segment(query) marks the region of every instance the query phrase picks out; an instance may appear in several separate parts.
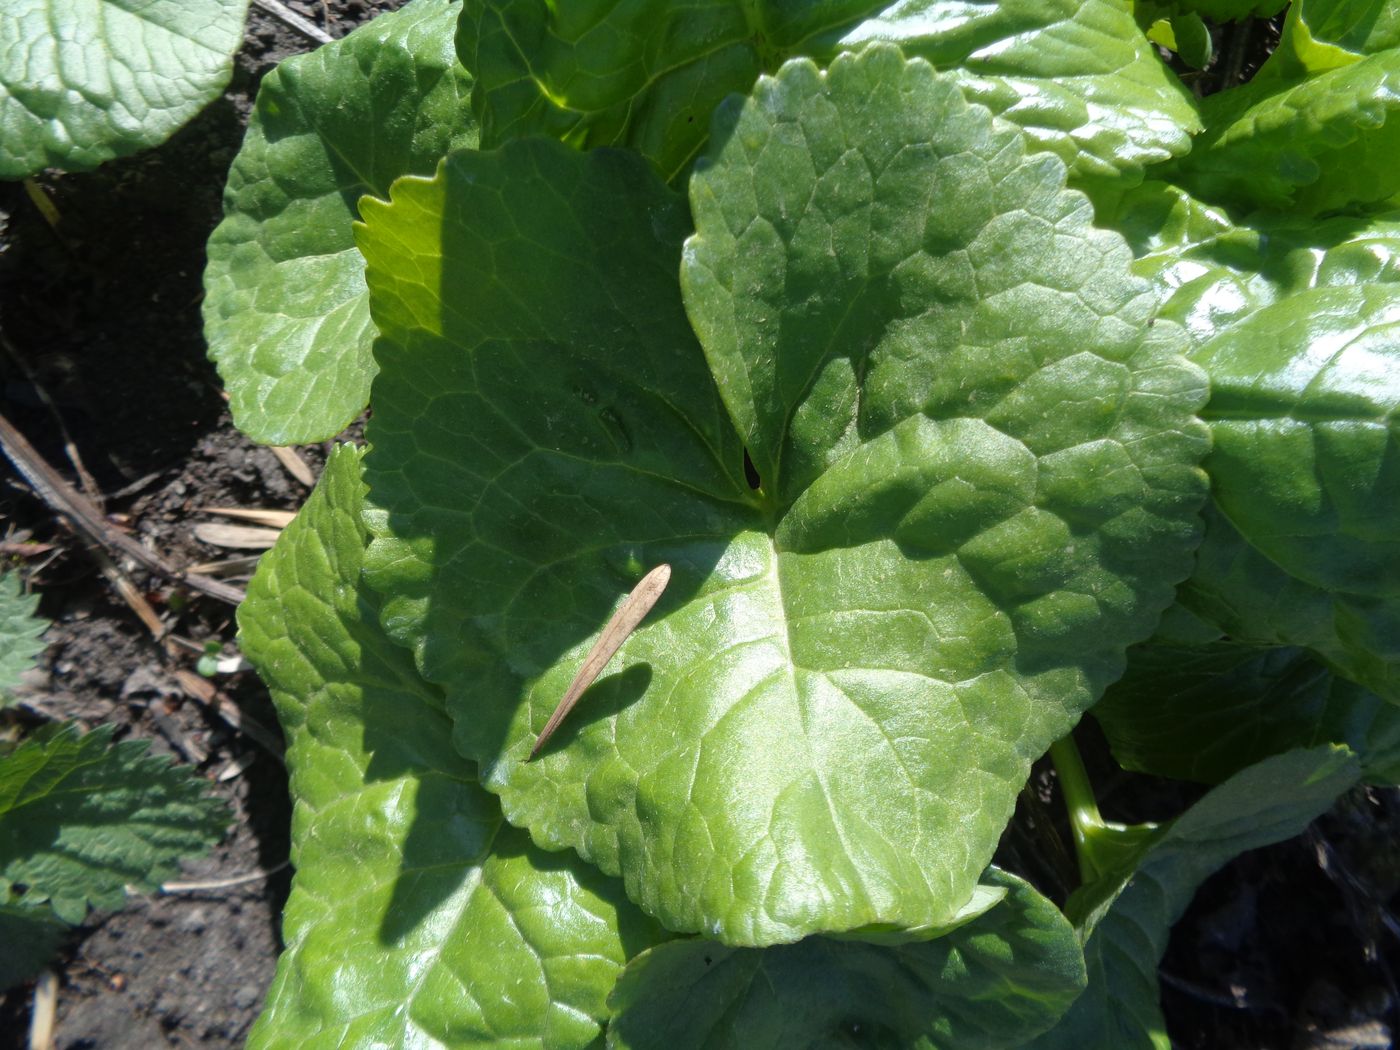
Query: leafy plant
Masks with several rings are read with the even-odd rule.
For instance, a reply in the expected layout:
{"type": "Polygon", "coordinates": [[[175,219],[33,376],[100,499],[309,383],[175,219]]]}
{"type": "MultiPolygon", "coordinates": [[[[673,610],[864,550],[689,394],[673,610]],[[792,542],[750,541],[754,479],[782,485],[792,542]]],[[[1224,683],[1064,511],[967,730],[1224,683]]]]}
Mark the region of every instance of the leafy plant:
{"type": "MultiPolygon", "coordinates": [[[[1290,12],[1285,59],[1199,106],[1160,60],[1128,4],[763,3],[550,5],[538,0],[419,0],[269,80],[211,244],[206,322],[241,425],[265,440],[325,437],[370,399],[369,452],[337,451],[310,503],[262,565],[240,616],[243,649],[269,682],[290,742],[297,866],[283,958],[254,1046],[523,1040],[540,1046],[813,1045],[1120,1047],[1162,1045],[1153,963],[1199,882],[1238,852],[1294,835],[1357,781],[1395,783],[1400,693],[1395,217],[1389,208],[1388,37],[1347,32],[1342,0],[1290,12]],[[1048,751],[1060,776],[1083,883],[1060,907],[992,860],[1032,763],[1048,751]],[[1172,822],[1126,827],[1104,819],[1069,731],[1092,708],[1124,767],[1216,785],[1172,822]],[[673,571],[659,603],[533,762],[534,740],[620,598],[660,562],[673,571]],[[1318,39],[1352,56],[1304,63],[1318,39]],[[370,71],[396,70],[391,104],[370,71]]],[[[1167,14],[1240,19],[1257,6],[1179,4],[1167,14]]]]}
{"type": "Polygon", "coordinates": [[[78,172],[163,142],[223,91],[231,75],[233,54],[241,42],[248,0],[94,0],[77,6],[60,0],[8,0],[0,14],[0,179],[24,178],[50,166],[78,172]]]}
{"type": "MultiPolygon", "coordinates": [[[[228,822],[227,808],[190,771],[148,754],[146,741],[112,742],[112,726],[83,733],[75,723],[46,725],[0,755],[0,945],[0,990],[32,976],[48,962],[70,926],[83,921],[90,907],[113,909],[122,905],[128,887],[149,892],[177,871],[178,858],[202,853],[219,838],[228,822]]],[[[48,623],[32,615],[38,600],[20,596],[18,577],[12,573],[0,576],[0,687],[12,687],[43,646],[39,638],[48,623]]]]}
{"type": "Polygon", "coordinates": [[[13,699],[12,690],[20,684],[24,673],[32,666],[44,647],[42,637],[49,623],[37,615],[39,595],[24,595],[19,575],[13,572],[0,573],[0,708],[8,705],[13,699]]]}

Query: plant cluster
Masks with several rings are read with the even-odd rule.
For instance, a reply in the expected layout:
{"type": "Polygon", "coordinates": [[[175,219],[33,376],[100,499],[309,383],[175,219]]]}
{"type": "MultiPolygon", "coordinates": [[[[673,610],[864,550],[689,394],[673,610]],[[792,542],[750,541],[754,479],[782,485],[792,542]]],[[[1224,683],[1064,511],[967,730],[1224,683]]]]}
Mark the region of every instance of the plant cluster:
{"type": "Polygon", "coordinates": [[[1280,3],[1092,0],[739,2],[417,0],[267,77],[208,252],[206,330],[241,428],[269,443],[326,439],[372,403],[368,451],[340,448],[306,507],[261,565],[240,616],[243,647],[269,684],[290,744],[296,876],[285,919],[287,947],[252,1045],[722,1046],[1132,1047],[1165,1045],[1154,963],[1199,882],[1237,852],[1293,835],[1356,783],[1394,784],[1400,765],[1400,517],[1397,152],[1400,6],[1375,0],[1296,0],[1276,52],[1249,82],[1199,100],[1164,61],[1154,40],[1204,59],[1206,23],[1277,11],[1280,3]],[[1061,907],[992,859],[1034,762],[1049,751],[1065,791],[1083,883],[1061,907]],[[1092,711],[1124,768],[1213,785],[1174,821],[1126,828],[1103,820],[1069,732],[1092,711]],[[534,740],[621,596],[662,562],[672,578],[659,603],[536,759],[534,740]]]}
{"type": "MultiPolygon", "coordinates": [[[[228,827],[228,810],[191,770],[147,753],[147,741],[112,742],[114,727],[106,726],[85,734],[75,722],[46,725],[21,740],[0,740],[0,959],[0,991],[34,976],[52,957],[71,926],[83,922],[90,907],[114,909],[122,906],[128,888],[149,892],[178,871],[179,858],[204,853],[228,827]]],[[[13,691],[43,648],[42,634],[49,625],[35,614],[39,597],[23,595],[16,573],[0,574],[0,709],[16,701],[13,691]]]]}

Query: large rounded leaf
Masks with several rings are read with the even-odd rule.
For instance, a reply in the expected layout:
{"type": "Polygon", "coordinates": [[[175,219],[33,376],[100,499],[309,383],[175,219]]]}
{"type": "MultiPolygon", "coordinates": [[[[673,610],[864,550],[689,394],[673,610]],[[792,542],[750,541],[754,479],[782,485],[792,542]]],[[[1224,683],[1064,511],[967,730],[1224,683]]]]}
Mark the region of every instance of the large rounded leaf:
{"type": "Polygon", "coordinates": [[[163,142],[223,90],[231,75],[233,54],[241,42],[248,0],[6,0],[0,7],[0,179],[20,179],[47,167],[86,171],[108,160],[163,142]]]}
{"type": "Polygon", "coordinates": [[[817,1047],[918,1047],[927,1050],[988,1050],[1016,1047],[1054,1023],[1084,987],[1084,960],[1073,928],[1053,904],[1020,879],[992,869],[986,880],[1006,895],[1002,902],[972,921],[935,940],[890,947],[815,937],[794,944],[761,949],[735,949],[698,939],[668,942],[631,959],[609,1000],[615,1016],[608,1029],[608,1046],[617,1050],[746,1050],[806,1050],[817,1047]]]}
{"type": "Polygon", "coordinates": [[[697,347],[675,280],[688,214],[636,155],[519,141],[493,154],[456,153],[432,181],[401,180],[389,205],[367,205],[364,238],[380,359],[368,470],[376,536],[367,564],[394,634],[418,649],[424,673],[445,686],[459,744],[516,821],[547,847],[571,847],[627,881],[630,895],[674,930],[704,930],[731,944],[767,944],[825,930],[939,924],[963,906],[993,850],[1031,763],[1121,671],[1124,647],[1148,634],[1188,564],[1203,495],[1202,375],[1176,354],[1180,331],[1151,323],[1153,302],[1119,238],[1092,229],[1087,200],[1063,190],[1064,167],[1049,155],[1025,156],[1022,140],[925,63],[875,48],[836,60],[829,74],[792,62],[733,113],[694,189],[697,231],[685,259],[686,304],[706,346],[697,347]],[[525,761],[540,730],[620,595],[660,561],[675,569],[662,603],[537,761],[525,761]],[[745,482],[745,443],[762,487],[745,482]]]}
{"type": "Polygon", "coordinates": [[[384,15],[337,42],[281,63],[262,83],[249,129],[231,170],[225,192],[225,218],[209,239],[203,310],[209,350],[226,385],[236,425],[257,441],[285,444],[324,440],[342,430],[365,406],[374,370],[371,351],[374,329],[370,320],[361,257],[354,247],[352,228],[362,194],[387,195],[390,183],[402,174],[428,174],[447,150],[476,144],[475,124],[469,112],[471,78],[456,62],[450,39],[460,6],[455,0],[415,0],[401,11],[384,15]]]}
{"type": "Polygon", "coordinates": [[[625,959],[665,936],[624,899],[621,886],[570,856],[544,854],[502,821],[497,801],[476,784],[472,765],[453,751],[440,693],[417,675],[408,653],[387,640],[377,622],[377,600],[359,579],[365,538],[361,517],[360,452],[344,447],[333,455],[312,498],[262,562],[239,614],[243,648],[269,684],[287,739],[294,806],[292,847],[296,873],[283,921],[286,945],[265,1009],[250,1037],[250,1047],[335,1048],[394,1046],[580,1048],[594,1044],[607,1013],[604,1002],[625,959]]]}

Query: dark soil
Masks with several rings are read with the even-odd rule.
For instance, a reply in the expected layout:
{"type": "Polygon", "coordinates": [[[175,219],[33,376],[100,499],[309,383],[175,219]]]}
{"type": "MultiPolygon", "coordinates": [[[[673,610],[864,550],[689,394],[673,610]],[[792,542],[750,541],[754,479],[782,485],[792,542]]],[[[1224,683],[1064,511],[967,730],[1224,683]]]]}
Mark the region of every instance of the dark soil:
{"type": "MultiPolygon", "coordinates": [[[[85,174],[52,174],[38,180],[63,218],[51,229],[17,183],[0,183],[0,409],[66,476],[73,477],[47,395],[62,418],[114,521],[174,565],[188,565],[243,553],[204,546],[192,533],[203,506],[296,509],[307,493],[268,450],[252,445],[231,426],[216,373],[205,356],[200,313],[205,240],[221,215],[222,188],[261,78],[282,59],[316,45],[254,5],[229,89],[166,145],[85,174]]],[[[288,890],[289,798],[280,760],[180,689],[170,660],[100,572],[91,557],[0,460],[0,540],[30,539],[55,549],[23,559],[44,615],[52,619],[41,677],[26,691],[18,716],[24,720],[75,719],[88,726],[115,722],[122,737],[149,739],[154,750],[194,764],[234,812],[229,835],[208,857],[187,863],[185,880],[219,880],[267,870],[274,873],[233,887],[132,898],[122,912],[94,914],[61,956],[57,1044],[66,1050],[242,1045],[259,1011],[278,956],[280,915],[288,890]]],[[[179,637],[232,642],[236,631],[232,607],[137,574],[131,575],[179,637]]],[[[293,0],[287,5],[337,37],[404,0],[343,0],[332,5],[293,0]]],[[[251,672],[217,678],[217,685],[246,713],[279,735],[267,693],[251,672]]],[[[32,988],[22,986],[0,1000],[0,1046],[24,1046],[32,988]]],[[[302,456],[317,470],[324,450],[311,448],[302,456]]],[[[192,670],[197,652],[179,665],[192,670]]]]}
{"type": "MultiPolygon", "coordinates": [[[[260,78],[284,57],[313,45],[255,6],[229,91],[167,145],[84,175],[51,175],[40,180],[63,217],[56,230],[48,226],[17,184],[0,184],[0,328],[10,349],[0,354],[3,413],[71,477],[53,412],[39,398],[47,392],[103,493],[110,519],[179,566],[228,556],[192,537],[199,508],[213,506],[295,508],[306,495],[268,450],[251,445],[230,424],[214,370],[205,357],[199,310],[204,241],[220,217],[220,194],[260,78]]],[[[166,1046],[240,1047],[261,1007],[279,949],[279,922],[289,883],[287,778],[277,758],[180,689],[175,668],[84,550],[7,468],[0,469],[1,539],[28,538],[54,548],[25,561],[52,627],[42,673],[26,695],[19,717],[109,723],[198,768],[235,812],[230,833],[209,857],[187,864],[190,881],[274,872],[229,888],[132,898],[122,912],[97,914],[75,934],[56,966],[61,979],[57,1034],[60,1048],[156,1050],[166,1046]]],[[[1163,967],[1163,1001],[1175,1042],[1183,1048],[1309,1050],[1392,1046],[1400,1000],[1394,976],[1400,963],[1395,927],[1386,910],[1400,885],[1400,793],[1372,791],[1352,795],[1300,839],[1244,856],[1208,882],[1174,933],[1163,967]]],[[[182,638],[234,640],[232,608],[137,575],[148,596],[182,638]]],[[[1193,789],[1110,777],[1097,769],[1112,818],[1167,817],[1190,799],[1193,789]]],[[[253,674],[218,678],[218,686],[250,717],[276,730],[271,704],[253,674]]],[[[0,1000],[0,1046],[23,1046],[32,988],[20,987],[0,1000]]],[[[328,28],[335,37],[402,0],[348,0],[334,4],[328,28]]],[[[316,24],[327,24],[321,2],[289,3],[316,24]]],[[[1053,884],[1064,874],[1052,865],[1030,874],[1053,884]]],[[[301,450],[316,468],[325,450],[301,450]]]]}

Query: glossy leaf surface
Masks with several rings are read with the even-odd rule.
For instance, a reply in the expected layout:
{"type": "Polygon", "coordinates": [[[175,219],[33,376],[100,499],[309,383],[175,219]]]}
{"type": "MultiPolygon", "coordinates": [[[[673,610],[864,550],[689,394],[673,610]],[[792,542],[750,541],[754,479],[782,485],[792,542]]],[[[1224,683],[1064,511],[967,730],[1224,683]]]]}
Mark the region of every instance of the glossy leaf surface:
{"type": "Polygon", "coordinates": [[[452,0],[415,0],[401,11],[385,14],[338,41],[281,63],[261,84],[254,113],[225,190],[225,218],[209,239],[204,312],[206,340],[228,391],[236,425],[253,439],[278,445],[324,440],[339,432],[364,408],[375,369],[370,351],[375,331],[369,317],[362,258],[354,247],[352,228],[361,195],[387,196],[390,183],[402,174],[429,174],[445,151],[477,144],[469,103],[471,78],[456,62],[451,39],[460,5],[452,0]]]}
{"type": "Polygon", "coordinates": [[[375,506],[370,580],[388,596],[384,621],[446,690],[459,748],[480,763],[483,782],[541,845],[571,848],[626,880],[630,896],[676,931],[704,930],[731,944],[767,944],[824,930],[935,925],[960,909],[987,863],[1032,760],[1069,727],[1120,669],[1124,646],[1150,632],[1195,544],[1204,433],[1191,414],[1205,393],[1172,325],[1149,326],[1153,304],[1119,239],[1092,229],[1086,200],[1063,190],[1063,167],[1049,155],[1024,156],[1018,133],[972,105],[926,64],[880,47],[838,59],[829,76],[794,62],[737,110],[693,188],[697,232],[684,257],[685,304],[705,346],[696,344],[675,279],[689,215],[636,156],[525,140],[490,154],[454,154],[433,181],[401,180],[390,205],[367,207],[364,237],[381,368],[366,472],[375,506]],[[666,596],[536,762],[523,761],[598,630],[644,572],[664,560],[674,568],[666,596]],[[762,481],[757,491],[744,480],[745,445],[762,481]]]}
{"type": "Polygon", "coordinates": [[[1084,987],[1084,961],[1073,928],[1054,905],[1017,877],[991,870],[987,880],[1010,894],[980,917],[938,939],[892,947],[815,937],[794,944],[761,949],[728,948],[707,940],[674,941],[649,950],[630,961],[609,1001],[615,1016],[608,1030],[608,1046],[620,1050],[675,1050],[762,1047],[772,1050],[804,1050],[811,1047],[923,1047],[931,1050],[1014,1047],[1053,1024],[1084,987]]]}
{"type": "Polygon", "coordinates": [[[1215,502],[1250,544],[1298,579],[1325,590],[1397,601],[1400,593],[1400,437],[1400,285],[1369,285],[1309,290],[1258,311],[1202,347],[1192,357],[1210,373],[1213,393],[1205,414],[1212,427],[1214,446],[1207,463],[1215,502]]]}
{"type": "Polygon", "coordinates": [[[377,600],[359,581],[364,544],[359,451],[344,446],[333,455],[311,500],[262,562],[239,616],[243,648],[270,686],[289,742],[288,757],[294,799],[293,858],[297,871],[284,919],[285,950],[251,1047],[349,1047],[390,1045],[584,1047],[600,1036],[605,999],[626,957],[656,942],[662,936],[622,895],[621,886],[571,857],[543,854],[501,820],[499,804],[476,784],[471,764],[453,752],[440,692],[418,677],[408,653],[390,643],[376,623],[377,600]]]}
{"type": "Polygon", "coordinates": [[[84,734],[72,723],[34,733],[0,761],[0,889],[22,884],[27,902],[49,901],[58,917],[71,924],[84,920],[89,906],[112,909],[122,906],[127,885],[149,891],[177,873],[179,858],[202,854],[219,838],[229,822],[226,804],[205,793],[205,783],[187,767],[173,766],[168,759],[147,754],[148,741],[132,740],[112,744],[113,727],[105,726],[84,734]]]}
{"type": "Polygon", "coordinates": [[[50,166],[78,172],[164,141],[223,90],[231,75],[233,53],[241,43],[248,0],[6,0],[0,7],[0,179],[21,179],[50,166]]]}
{"type": "Polygon", "coordinates": [[[1360,57],[1400,46],[1400,10],[1388,0],[1293,0],[1277,47],[1257,76],[1264,77],[1297,78],[1356,62],[1360,57]]]}
{"type": "Polygon", "coordinates": [[[1119,231],[1128,241],[1137,260],[1133,269],[1159,287],[1164,299],[1159,316],[1180,322],[1199,346],[1264,306],[1314,287],[1400,283],[1400,213],[1391,211],[1365,217],[1339,216],[1324,219],[1257,213],[1241,218],[1221,207],[1197,200],[1180,188],[1152,180],[1126,193],[1096,200],[1098,223],[1119,231]]]}
{"type": "Polygon", "coordinates": [[[1136,866],[1076,892],[1066,907],[1083,936],[1090,984],[1057,1026],[1026,1046],[1035,1050],[1163,1050],[1170,1047],[1158,1001],[1157,965],[1166,948],[1169,932],[1203,881],[1235,855],[1295,836],[1355,782],[1359,772],[1355,759],[1342,747],[1291,751],[1249,767],[1217,787],[1159,833],[1142,854],[1136,866]]]}
{"type": "MultiPolygon", "coordinates": [[[[843,37],[841,47],[856,47],[875,40],[896,43],[909,55],[922,57],[955,75],[967,96],[1023,129],[1032,147],[1052,152],[1067,164],[1072,181],[1130,185],[1140,180],[1144,167],[1184,154],[1191,148],[1190,135],[1202,128],[1196,103],[1135,22],[1129,5],[1115,0],[977,0],[966,4],[943,0],[900,0],[843,37]]],[[[814,57],[825,58],[830,52],[813,48],[814,57]]]]}
{"type": "Polygon", "coordinates": [[[1128,670],[1092,711],[1106,733],[1118,762],[1130,770],[1215,784],[1256,762],[1291,749],[1330,743],[1344,743],[1356,754],[1365,778],[1371,783],[1392,784],[1400,780],[1400,709],[1353,683],[1336,677],[1303,650],[1281,646],[1260,648],[1224,641],[1200,648],[1154,642],[1130,650],[1128,670]]]}

